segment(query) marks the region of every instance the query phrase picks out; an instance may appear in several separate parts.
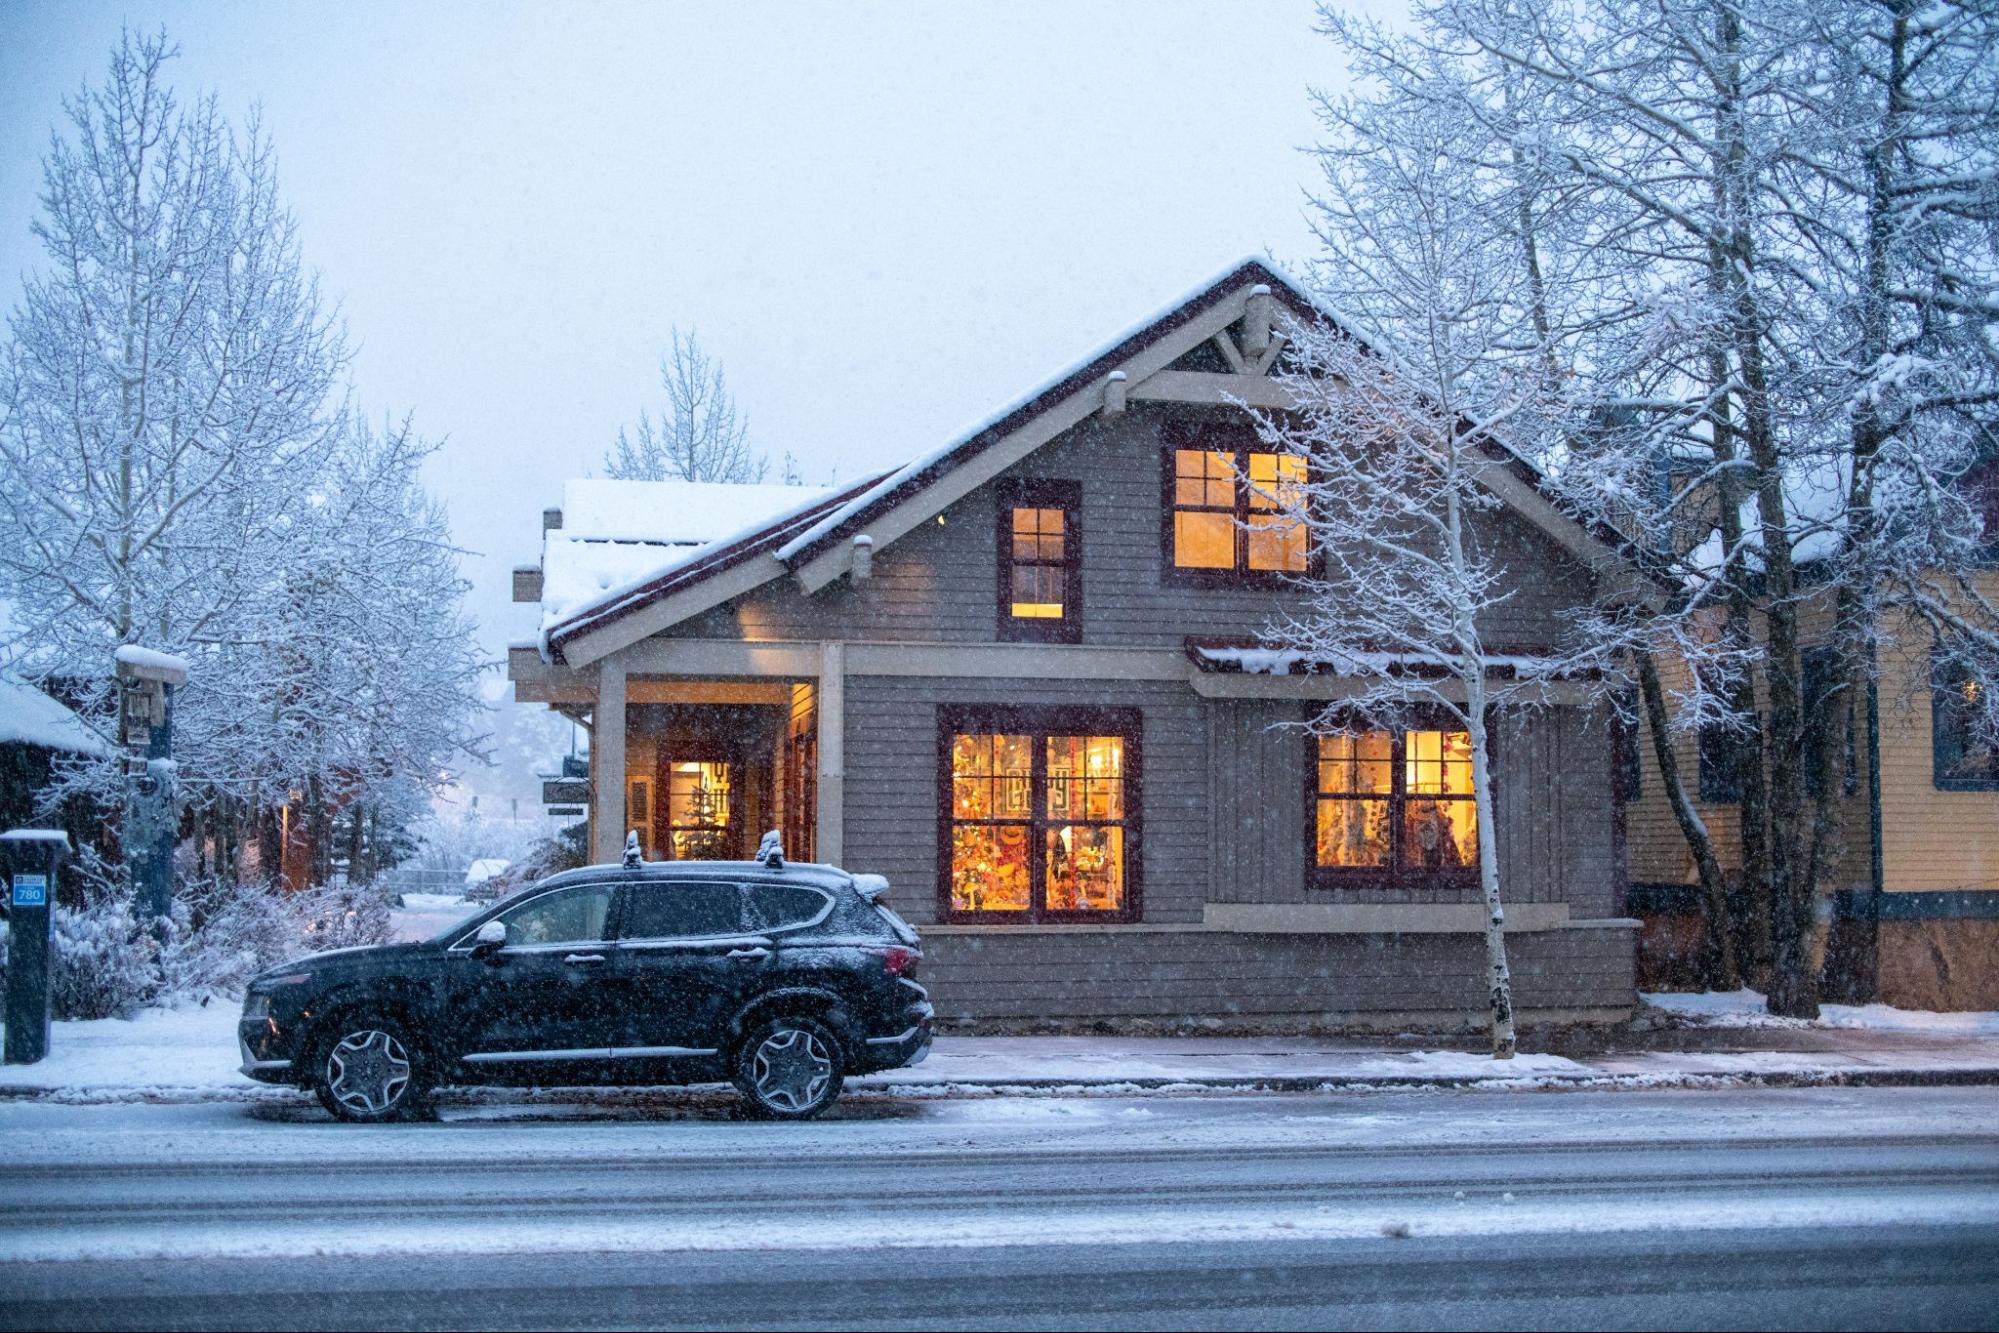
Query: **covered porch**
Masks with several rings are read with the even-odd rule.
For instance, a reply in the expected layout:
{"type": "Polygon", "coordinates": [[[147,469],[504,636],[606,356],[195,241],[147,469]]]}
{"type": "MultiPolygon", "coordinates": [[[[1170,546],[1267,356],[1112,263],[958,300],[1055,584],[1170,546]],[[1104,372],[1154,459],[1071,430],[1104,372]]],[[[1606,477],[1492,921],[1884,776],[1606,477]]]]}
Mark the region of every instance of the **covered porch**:
{"type": "Polygon", "coordinates": [[[632,670],[626,661],[607,661],[581,671],[548,666],[531,653],[516,648],[509,665],[518,699],[545,703],[589,731],[588,844],[592,861],[605,864],[620,859],[627,834],[636,832],[646,860],[748,860],[766,830],[780,829],[788,856],[798,861],[838,857],[840,771],[837,722],[840,688],[826,689],[823,654],[790,652],[775,661],[715,663],[712,672],[632,670]]]}

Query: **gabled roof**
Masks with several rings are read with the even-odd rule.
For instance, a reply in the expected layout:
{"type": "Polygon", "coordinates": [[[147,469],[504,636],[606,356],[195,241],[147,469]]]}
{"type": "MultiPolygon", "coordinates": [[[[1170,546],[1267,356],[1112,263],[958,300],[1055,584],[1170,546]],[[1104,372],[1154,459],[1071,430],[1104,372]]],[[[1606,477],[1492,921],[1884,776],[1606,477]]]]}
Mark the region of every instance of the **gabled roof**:
{"type": "MultiPolygon", "coordinates": [[[[865,533],[882,546],[946,508],[964,484],[958,474],[979,478],[995,466],[986,456],[1034,449],[1101,406],[1112,383],[1138,385],[1240,318],[1246,301],[1265,294],[1297,320],[1327,320],[1346,330],[1348,323],[1312,300],[1300,284],[1259,258],[1242,261],[1120,334],[1061,374],[951,438],[939,447],[897,468],[699,548],[646,575],[543,617],[543,656],[580,666],[710,605],[791,573],[810,591],[837,577],[854,539],[865,533]],[[681,596],[672,611],[638,614],[729,571],[737,573],[715,584],[716,597],[681,596]]],[[[1486,450],[1503,469],[1504,498],[1569,547],[1621,558],[1621,543],[1605,531],[1582,528],[1543,493],[1540,472],[1495,441],[1486,450]]]]}

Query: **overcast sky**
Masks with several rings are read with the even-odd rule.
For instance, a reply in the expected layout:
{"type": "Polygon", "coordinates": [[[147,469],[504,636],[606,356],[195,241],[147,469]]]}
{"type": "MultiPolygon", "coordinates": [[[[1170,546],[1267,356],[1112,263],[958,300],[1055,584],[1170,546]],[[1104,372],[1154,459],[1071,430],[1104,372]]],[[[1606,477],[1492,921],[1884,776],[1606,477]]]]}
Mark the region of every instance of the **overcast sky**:
{"type": "Polygon", "coordinates": [[[172,72],[181,91],[213,90],[236,120],[258,103],[279,150],[281,188],[302,225],[306,252],[359,346],[352,379],[373,412],[414,412],[420,430],[446,441],[430,480],[448,504],[488,650],[533,633],[530,611],[507,603],[509,567],[537,557],[539,510],[559,502],[561,480],[597,470],[614,432],[656,397],[656,361],[673,325],[695,328],[721,361],[761,448],[796,454],[811,482],[887,466],[923,451],[1064,368],[1118,330],[1249,253],[1295,262],[1310,252],[1301,205],[1315,130],[1306,89],[1339,84],[1341,69],[1306,0],[981,5],[328,5],[0,3],[0,305],[15,306],[20,274],[42,262],[28,230],[39,190],[39,160],[65,95],[98,78],[121,22],[166,27],[184,53],[172,72]]]}

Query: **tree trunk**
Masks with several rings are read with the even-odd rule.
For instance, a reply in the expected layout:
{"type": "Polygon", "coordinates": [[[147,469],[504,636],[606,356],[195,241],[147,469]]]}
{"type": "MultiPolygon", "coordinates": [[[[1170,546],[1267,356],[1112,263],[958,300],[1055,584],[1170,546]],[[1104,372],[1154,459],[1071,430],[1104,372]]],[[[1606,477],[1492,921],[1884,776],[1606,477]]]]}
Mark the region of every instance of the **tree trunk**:
{"type": "Polygon", "coordinates": [[[1480,882],[1486,910],[1485,941],[1492,1055],[1495,1060],[1511,1059],[1517,1050],[1510,976],[1504,937],[1504,913],[1500,892],[1494,817],[1484,715],[1482,680],[1468,692],[1467,718],[1478,832],[1480,882]]]}
{"type": "Polygon", "coordinates": [[[1642,700],[1663,786],[1677,823],[1696,861],[1706,909],[1706,921],[1701,966],[1704,983],[1731,992],[1741,985],[1732,938],[1726,880],[1713,850],[1711,835],[1688,797],[1670,741],[1667,712],[1655,660],[1649,651],[1636,654],[1642,700]]]}

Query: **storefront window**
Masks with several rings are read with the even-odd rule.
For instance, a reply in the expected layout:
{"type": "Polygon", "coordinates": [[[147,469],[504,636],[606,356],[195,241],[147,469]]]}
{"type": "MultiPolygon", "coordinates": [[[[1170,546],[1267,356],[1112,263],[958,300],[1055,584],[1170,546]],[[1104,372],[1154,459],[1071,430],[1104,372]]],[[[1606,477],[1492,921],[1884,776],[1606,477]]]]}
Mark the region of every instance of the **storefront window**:
{"type": "Polygon", "coordinates": [[[1411,881],[1468,877],[1477,865],[1478,838],[1469,735],[1460,729],[1399,730],[1355,730],[1315,737],[1315,862],[1321,884],[1362,881],[1411,881]]]}
{"type": "Polygon", "coordinates": [[[1131,908],[1129,852],[1133,825],[1131,743],[1125,734],[1042,727],[1015,731],[952,729],[948,736],[949,774],[947,912],[964,917],[1029,920],[1126,914],[1131,908]]]}

